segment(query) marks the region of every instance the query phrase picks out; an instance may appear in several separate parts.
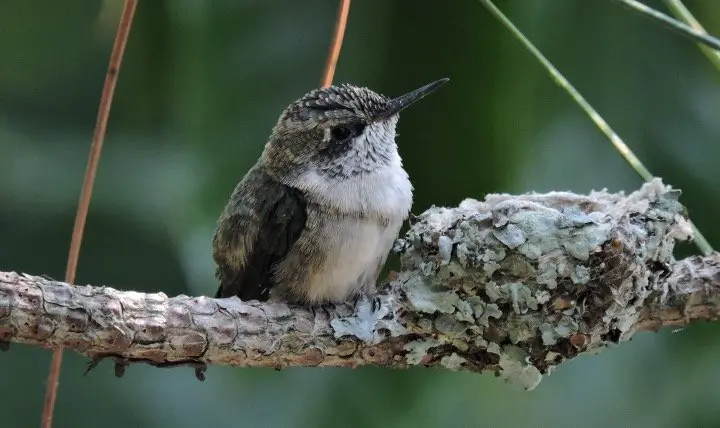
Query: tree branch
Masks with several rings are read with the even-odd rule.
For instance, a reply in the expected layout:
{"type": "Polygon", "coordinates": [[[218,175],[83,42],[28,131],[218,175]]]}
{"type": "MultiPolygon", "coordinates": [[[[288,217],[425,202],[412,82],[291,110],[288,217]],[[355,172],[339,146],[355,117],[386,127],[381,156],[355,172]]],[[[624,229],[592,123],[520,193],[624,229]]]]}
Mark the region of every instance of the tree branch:
{"type": "Polygon", "coordinates": [[[484,202],[467,199],[456,208],[431,208],[417,218],[405,237],[398,240],[393,250],[401,255],[403,269],[378,291],[379,310],[368,299],[360,299],[356,306],[340,305],[326,313],[274,302],[241,302],[238,298],[218,299],[120,291],[105,287],[75,286],[34,276],[0,271],[0,341],[72,349],[97,361],[108,356],[115,357],[118,376],[127,362],[146,362],[157,366],[192,365],[201,378],[205,364],[263,367],[376,365],[398,368],[420,365],[481,372],[489,371],[524,388],[533,389],[545,374],[566,360],[630,338],[637,331],[655,330],[664,326],[680,326],[696,320],[717,320],[720,316],[720,254],[675,261],[671,255],[675,242],[692,238],[678,198],[680,192],[664,186],[658,178],[628,196],[595,191],[586,196],[560,192],[519,195],[488,195],[484,202]]]}

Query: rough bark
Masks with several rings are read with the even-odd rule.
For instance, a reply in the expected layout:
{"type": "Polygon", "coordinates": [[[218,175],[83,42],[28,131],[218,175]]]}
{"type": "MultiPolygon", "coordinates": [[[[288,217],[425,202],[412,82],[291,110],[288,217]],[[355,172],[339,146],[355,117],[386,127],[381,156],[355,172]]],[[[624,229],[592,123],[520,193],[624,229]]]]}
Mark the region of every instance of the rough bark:
{"type": "Polygon", "coordinates": [[[106,356],[114,357],[119,376],[127,362],[144,362],[159,366],[192,365],[201,378],[206,364],[271,367],[376,365],[397,368],[419,365],[477,372],[488,371],[530,390],[556,366],[569,359],[630,338],[636,332],[686,324],[695,320],[716,320],[720,315],[720,254],[674,261],[672,254],[675,241],[692,239],[678,192],[655,180],[628,196],[600,191],[586,196],[559,192],[519,195],[488,195],[484,202],[468,199],[455,208],[432,208],[420,215],[404,238],[398,240],[394,250],[401,255],[403,269],[379,290],[380,309],[373,310],[373,302],[362,299],[354,307],[342,305],[328,311],[314,311],[277,302],[241,302],[238,298],[218,299],[121,291],[106,287],[74,286],[36,276],[0,271],[0,343],[18,342],[51,348],[62,345],[92,358],[91,366],[106,356]]]}

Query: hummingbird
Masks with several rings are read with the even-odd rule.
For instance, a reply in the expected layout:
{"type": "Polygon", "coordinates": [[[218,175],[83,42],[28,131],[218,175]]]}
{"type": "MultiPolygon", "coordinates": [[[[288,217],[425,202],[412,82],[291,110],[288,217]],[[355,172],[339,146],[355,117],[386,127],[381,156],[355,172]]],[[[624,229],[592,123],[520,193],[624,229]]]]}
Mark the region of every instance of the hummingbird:
{"type": "Polygon", "coordinates": [[[240,297],[241,301],[279,299],[289,303],[314,307],[345,302],[375,293],[379,275],[404,222],[409,215],[413,199],[413,187],[405,170],[395,141],[398,118],[401,111],[440,87],[450,79],[444,78],[392,99],[367,88],[344,84],[315,89],[290,104],[281,114],[260,157],[234,189],[218,220],[213,239],[213,257],[219,282],[216,298],[240,297]]]}

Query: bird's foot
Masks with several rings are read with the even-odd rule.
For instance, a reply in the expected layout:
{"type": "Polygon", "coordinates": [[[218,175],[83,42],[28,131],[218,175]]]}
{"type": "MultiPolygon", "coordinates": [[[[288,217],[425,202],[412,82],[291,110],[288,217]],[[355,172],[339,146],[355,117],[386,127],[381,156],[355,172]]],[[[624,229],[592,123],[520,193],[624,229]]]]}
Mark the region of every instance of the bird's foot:
{"type": "Polygon", "coordinates": [[[116,354],[107,353],[94,355],[88,364],[85,372],[85,376],[96,367],[99,363],[105,359],[114,359],[114,370],[115,376],[119,378],[124,376],[127,367],[132,363],[143,363],[160,368],[169,368],[181,366],[188,366],[194,369],[194,373],[196,378],[201,381],[205,381],[205,373],[207,369],[206,363],[202,361],[192,359],[176,361],[161,361],[161,362],[140,358],[127,358],[116,354]]]}
{"type": "Polygon", "coordinates": [[[382,301],[379,296],[375,295],[377,296],[373,296],[372,301],[372,307],[373,313],[378,311],[382,306],[382,301]]]}
{"type": "Polygon", "coordinates": [[[322,303],[316,304],[310,306],[310,310],[315,318],[319,312],[324,313],[325,317],[329,319],[331,318],[331,311],[335,311],[336,307],[335,303],[329,302],[322,303]]]}
{"type": "Polygon", "coordinates": [[[354,309],[357,312],[359,309],[359,305],[362,300],[368,300],[371,305],[371,312],[374,313],[380,309],[382,305],[382,301],[378,295],[368,294],[359,294],[354,296],[352,301],[354,309]]]}

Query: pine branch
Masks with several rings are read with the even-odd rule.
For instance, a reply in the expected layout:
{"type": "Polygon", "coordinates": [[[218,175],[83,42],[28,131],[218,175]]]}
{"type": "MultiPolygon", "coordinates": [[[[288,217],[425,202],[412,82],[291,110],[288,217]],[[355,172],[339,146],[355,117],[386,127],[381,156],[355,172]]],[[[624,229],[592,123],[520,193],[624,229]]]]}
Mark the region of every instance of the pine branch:
{"type": "Polygon", "coordinates": [[[191,365],[201,379],[207,364],[261,367],[380,365],[399,369],[417,365],[481,372],[489,371],[524,388],[533,389],[544,375],[563,362],[630,338],[635,332],[685,325],[696,320],[717,320],[720,316],[720,254],[675,261],[671,255],[676,241],[692,238],[677,191],[665,186],[657,178],[630,195],[593,192],[588,196],[559,192],[519,195],[488,195],[484,202],[467,199],[457,208],[431,208],[416,218],[409,232],[395,246],[404,268],[379,290],[379,308],[367,299],[360,299],[356,306],[342,305],[324,312],[278,303],[241,302],[237,298],[219,299],[121,291],[105,287],[73,286],[35,276],[0,271],[0,340],[54,348],[61,346],[91,357],[90,368],[105,357],[115,358],[118,376],[131,361],[161,366],[191,365]]]}

